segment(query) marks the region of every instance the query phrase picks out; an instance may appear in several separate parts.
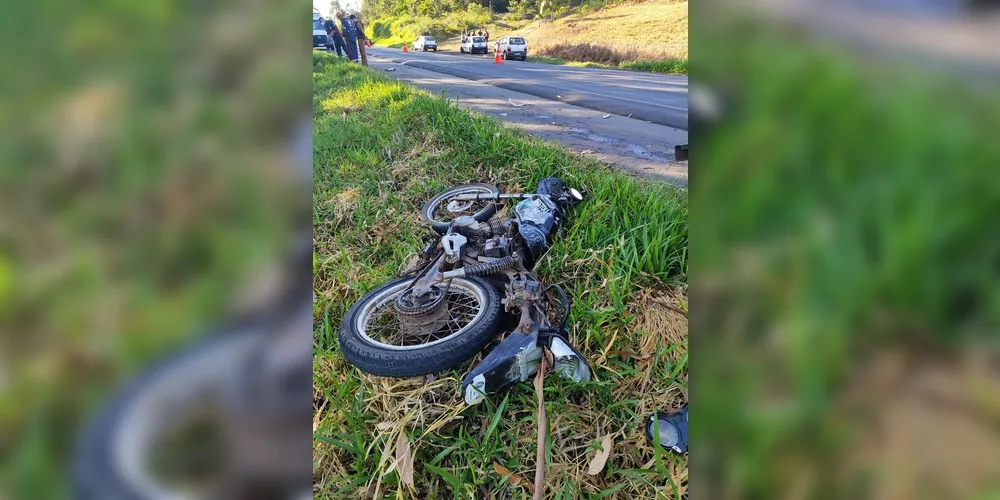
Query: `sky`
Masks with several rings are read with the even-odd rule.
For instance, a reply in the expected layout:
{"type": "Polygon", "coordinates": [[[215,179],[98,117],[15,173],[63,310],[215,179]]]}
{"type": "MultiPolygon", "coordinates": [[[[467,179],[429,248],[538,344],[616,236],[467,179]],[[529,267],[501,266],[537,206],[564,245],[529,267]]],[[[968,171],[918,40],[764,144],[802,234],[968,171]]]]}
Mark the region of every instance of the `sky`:
{"type": "MultiPolygon", "coordinates": [[[[313,0],[313,7],[319,10],[322,16],[330,16],[330,0],[313,0]]],[[[340,5],[346,10],[353,10],[355,11],[360,10],[360,0],[340,0],[340,5]]]]}

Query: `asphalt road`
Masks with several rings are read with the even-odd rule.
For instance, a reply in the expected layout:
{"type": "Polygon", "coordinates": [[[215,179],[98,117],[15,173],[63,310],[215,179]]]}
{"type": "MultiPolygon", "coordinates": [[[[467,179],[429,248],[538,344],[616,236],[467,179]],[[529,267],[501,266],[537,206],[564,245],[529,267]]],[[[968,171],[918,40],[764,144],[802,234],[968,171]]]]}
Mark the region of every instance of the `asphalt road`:
{"type": "Polygon", "coordinates": [[[436,95],[443,94],[461,108],[488,115],[545,140],[557,142],[580,155],[604,161],[616,167],[642,177],[663,181],[686,188],[688,176],[687,162],[677,162],[674,156],[674,145],[688,144],[688,131],[610,114],[497,87],[479,82],[393,62],[386,58],[370,55],[370,67],[391,77],[425,89],[436,95]]]}
{"type": "Polygon", "coordinates": [[[497,87],[543,98],[662,125],[686,130],[688,117],[688,78],[684,76],[665,75],[639,72],[565,66],[507,60],[502,64],[494,64],[492,53],[485,56],[479,55],[422,52],[412,51],[405,53],[398,49],[372,47],[367,49],[369,53],[409,66],[481,82],[497,87]]]}

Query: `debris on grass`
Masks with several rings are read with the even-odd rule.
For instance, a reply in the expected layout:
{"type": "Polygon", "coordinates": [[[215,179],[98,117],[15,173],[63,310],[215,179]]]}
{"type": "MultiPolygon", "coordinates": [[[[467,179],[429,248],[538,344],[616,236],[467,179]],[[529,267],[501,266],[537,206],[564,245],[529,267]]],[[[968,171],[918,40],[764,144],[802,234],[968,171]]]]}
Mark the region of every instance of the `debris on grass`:
{"type": "Polygon", "coordinates": [[[534,387],[537,398],[537,423],[536,462],[535,483],[537,487],[534,492],[533,498],[536,500],[541,500],[544,494],[545,476],[546,467],[545,458],[545,444],[548,432],[548,426],[544,401],[543,387],[545,374],[551,364],[552,353],[547,349],[543,349],[543,352],[534,382],[534,387]]]}
{"type": "Polygon", "coordinates": [[[631,326],[634,331],[648,332],[650,334],[639,336],[639,343],[636,354],[644,359],[651,357],[658,349],[666,354],[671,361],[679,361],[687,352],[686,344],[688,329],[688,323],[686,315],[687,302],[685,297],[677,291],[665,290],[645,290],[634,299],[632,309],[636,314],[631,326]]]}
{"type": "Polygon", "coordinates": [[[355,205],[355,201],[361,192],[360,188],[355,187],[343,191],[333,196],[329,201],[332,208],[332,223],[337,227],[348,218],[352,212],[355,205]]]}
{"type": "Polygon", "coordinates": [[[395,452],[398,474],[402,482],[410,488],[414,488],[414,461],[407,436],[404,430],[401,429],[396,440],[395,452]]]}
{"type": "Polygon", "coordinates": [[[612,436],[608,435],[601,442],[601,449],[596,452],[588,467],[587,474],[592,476],[600,473],[604,468],[611,454],[612,446],[612,436]]]}
{"type": "Polygon", "coordinates": [[[533,492],[536,486],[531,481],[524,478],[518,474],[511,471],[501,464],[496,461],[493,462],[494,469],[501,479],[506,478],[506,482],[512,486],[521,487],[533,492]]]}

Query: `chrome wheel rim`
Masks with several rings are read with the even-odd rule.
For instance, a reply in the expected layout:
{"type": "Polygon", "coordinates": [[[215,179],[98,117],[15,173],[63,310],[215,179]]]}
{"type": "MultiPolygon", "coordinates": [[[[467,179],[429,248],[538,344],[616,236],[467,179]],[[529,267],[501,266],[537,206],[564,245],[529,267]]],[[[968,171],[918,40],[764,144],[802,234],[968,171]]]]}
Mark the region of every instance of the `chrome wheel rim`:
{"type": "Polygon", "coordinates": [[[394,306],[396,300],[409,286],[411,282],[404,281],[383,290],[366,302],[355,321],[355,328],[362,338],[368,342],[387,349],[398,350],[411,350],[444,343],[462,334],[485,314],[486,295],[481,288],[466,280],[455,278],[447,289],[445,299],[448,309],[448,318],[443,327],[421,338],[413,338],[404,334],[394,306]]]}
{"type": "Polygon", "coordinates": [[[428,215],[432,222],[446,224],[460,216],[472,216],[493,204],[494,200],[471,200],[463,201],[453,199],[459,195],[472,194],[491,194],[496,192],[488,187],[478,186],[469,186],[454,189],[433,200],[428,209],[428,215]]]}

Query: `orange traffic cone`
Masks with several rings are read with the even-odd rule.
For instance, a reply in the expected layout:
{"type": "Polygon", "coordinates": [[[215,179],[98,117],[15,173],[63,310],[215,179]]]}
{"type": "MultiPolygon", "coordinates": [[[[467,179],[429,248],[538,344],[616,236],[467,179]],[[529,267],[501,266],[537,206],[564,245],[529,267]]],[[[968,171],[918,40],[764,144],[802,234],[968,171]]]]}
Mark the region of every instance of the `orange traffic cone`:
{"type": "Polygon", "coordinates": [[[402,49],[403,52],[408,52],[407,44],[405,43],[404,42],[402,49]]]}
{"type": "Polygon", "coordinates": [[[500,50],[499,51],[499,47],[495,52],[495,56],[494,61],[495,64],[502,64],[503,62],[500,50]]]}

